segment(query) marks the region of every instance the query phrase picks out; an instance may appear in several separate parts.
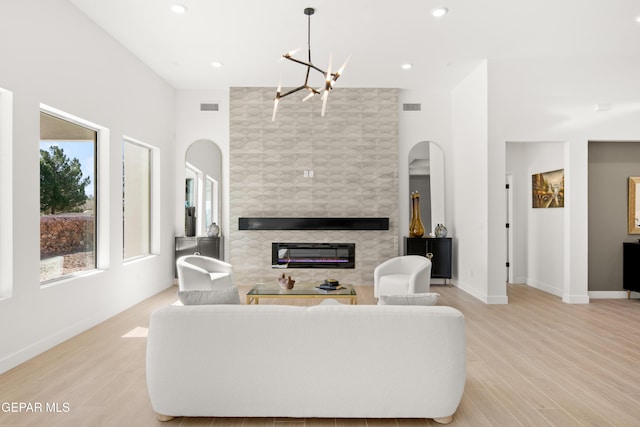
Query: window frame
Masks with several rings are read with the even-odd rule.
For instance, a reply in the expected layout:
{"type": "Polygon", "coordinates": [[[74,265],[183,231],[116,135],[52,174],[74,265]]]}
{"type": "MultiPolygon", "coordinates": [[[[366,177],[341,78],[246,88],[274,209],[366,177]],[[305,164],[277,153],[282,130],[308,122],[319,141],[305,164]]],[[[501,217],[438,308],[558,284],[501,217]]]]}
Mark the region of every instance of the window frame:
{"type": "Polygon", "coordinates": [[[186,202],[192,202],[192,207],[196,207],[196,225],[195,236],[203,235],[203,223],[204,219],[203,219],[200,211],[203,207],[204,193],[204,183],[203,172],[198,168],[189,162],[185,162],[185,208],[189,203],[186,202]],[[193,187],[188,191],[186,184],[189,179],[193,179],[193,187]],[[191,200],[187,200],[189,195],[191,200]]]}
{"type": "Polygon", "coordinates": [[[11,298],[13,294],[13,208],[13,92],[0,88],[0,201],[1,205],[0,210],[0,300],[11,298]]]}
{"type": "Polygon", "coordinates": [[[124,239],[124,216],[125,202],[123,193],[122,210],[123,241],[122,246],[123,262],[126,263],[160,254],[159,234],[160,228],[160,196],[159,187],[160,174],[159,170],[160,158],[160,152],[158,148],[152,145],[143,142],[125,135],[122,140],[122,159],[123,163],[122,168],[122,188],[124,193],[126,184],[125,180],[124,148],[127,143],[146,148],[149,152],[149,216],[148,220],[149,230],[149,240],[148,245],[149,249],[148,253],[127,258],[124,257],[125,244],[124,239]]]}
{"type": "Polygon", "coordinates": [[[219,182],[211,176],[206,175],[205,180],[205,200],[204,204],[205,208],[205,228],[208,228],[213,223],[220,224],[219,217],[219,210],[220,199],[219,182]],[[206,205],[210,202],[210,206],[206,205]]]}
{"type": "Polygon", "coordinates": [[[109,130],[105,127],[45,104],[40,104],[40,112],[91,130],[96,132],[94,159],[94,208],[95,212],[94,225],[95,241],[94,245],[95,257],[95,268],[67,274],[40,282],[40,287],[45,288],[59,284],[76,278],[98,273],[109,268],[110,264],[109,249],[110,244],[109,223],[109,152],[109,130]]]}

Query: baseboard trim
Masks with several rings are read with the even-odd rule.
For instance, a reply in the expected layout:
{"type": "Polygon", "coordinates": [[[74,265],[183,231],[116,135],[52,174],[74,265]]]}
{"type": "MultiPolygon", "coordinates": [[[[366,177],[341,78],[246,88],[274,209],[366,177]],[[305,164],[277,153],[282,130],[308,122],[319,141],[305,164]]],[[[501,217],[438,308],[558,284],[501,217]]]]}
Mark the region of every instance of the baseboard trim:
{"type": "Polygon", "coordinates": [[[508,304],[508,296],[487,296],[486,300],[487,304],[508,304]]]}
{"type": "MultiPolygon", "coordinates": [[[[627,299],[628,295],[627,291],[589,291],[588,294],[590,298],[597,299],[627,299]]],[[[631,298],[640,298],[640,292],[631,292],[631,298]]]]}
{"type": "Polygon", "coordinates": [[[483,294],[474,289],[466,287],[458,282],[457,287],[468,294],[481,301],[486,303],[486,295],[483,294]]]}
{"type": "Polygon", "coordinates": [[[560,297],[564,297],[563,290],[547,284],[542,282],[537,281],[529,278],[528,277],[525,283],[529,286],[551,294],[560,297]]]}
{"type": "Polygon", "coordinates": [[[589,304],[590,300],[590,299],[589,295],[579,295],[563,294],[562,296],[562,300],[564,303],[573,304],[589,304]]]}
{"type": "Polygon", "coordinates": [[[487,304],[508,304],[508,296],[489,296],[485,294],[481,293],[474,289],[473,289],[458,285],[455,286],[464,291],[470,295],[487,304]]]}

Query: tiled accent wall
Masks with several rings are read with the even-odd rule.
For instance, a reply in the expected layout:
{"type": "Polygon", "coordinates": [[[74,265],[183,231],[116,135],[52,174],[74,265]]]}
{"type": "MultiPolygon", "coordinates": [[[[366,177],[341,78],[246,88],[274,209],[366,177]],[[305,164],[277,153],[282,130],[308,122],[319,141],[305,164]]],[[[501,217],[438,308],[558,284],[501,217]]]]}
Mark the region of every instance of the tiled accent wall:
{"type": "Polygon", "coordinates": [[[327,278],[334,278],[342,282],[360,285],[373,284],[373,269],[381,262],[398,254],[397,224],[398,208],[398,89],[361,89],[335,88],[330,96],[325,117],[320,117],[321,101],[317,98],[302,103],[303,94],[281,98],[276,121],[271,121],[275,88],[230,88],[230,257],[237,283],[243,285],[274,281],[283,271],[300,283],[318,283],[327,278]],[[271,269],[271,242],[356,242],[356,269],[271,269]],[[238,217],[390,217],[390,230],[380,231],[238,231],[238,217]],[[313,178],[304,177],[304,170],[313,170],[313,178]]]}

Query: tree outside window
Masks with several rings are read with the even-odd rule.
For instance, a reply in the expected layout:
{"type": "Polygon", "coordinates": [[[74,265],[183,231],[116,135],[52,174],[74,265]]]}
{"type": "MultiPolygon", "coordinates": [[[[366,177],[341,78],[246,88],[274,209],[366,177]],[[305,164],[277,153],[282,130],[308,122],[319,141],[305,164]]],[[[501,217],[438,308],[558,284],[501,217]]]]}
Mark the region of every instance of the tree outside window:
{"type": "Polygon", "coordinates": [[[97,132],[93,130],[67,120],[45,113],[41,113],[40,166],[40,250],[41,254],[40,279],[42,283],[96,268],[96,217],[95,213],[96,193],[95,173],[97,132]]]}

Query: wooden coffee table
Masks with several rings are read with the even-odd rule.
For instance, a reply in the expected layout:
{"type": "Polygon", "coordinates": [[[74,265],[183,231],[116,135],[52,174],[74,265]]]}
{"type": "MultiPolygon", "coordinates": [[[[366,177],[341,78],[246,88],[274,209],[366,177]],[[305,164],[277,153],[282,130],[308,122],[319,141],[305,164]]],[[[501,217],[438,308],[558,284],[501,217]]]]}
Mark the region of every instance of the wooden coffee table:
{"type": "Polygon", "coordinates": [[[329,291],[325,292],[318,289],[316,284],[295,284],[293,289],[287,290],[280,288],[278,284],[258,284],[251,289],[246,296],[246,304],[259,304],[260,298],[321,298],[348,299],[350,304],[354,305],[357,304],[357,295],[354,287],[350,284],[341,284],[342,288],[334,291],[329,291]]]}

